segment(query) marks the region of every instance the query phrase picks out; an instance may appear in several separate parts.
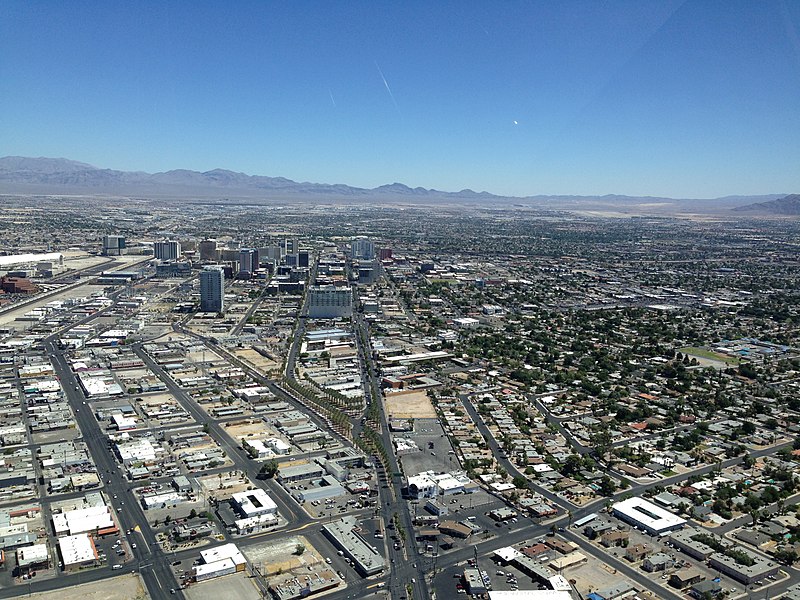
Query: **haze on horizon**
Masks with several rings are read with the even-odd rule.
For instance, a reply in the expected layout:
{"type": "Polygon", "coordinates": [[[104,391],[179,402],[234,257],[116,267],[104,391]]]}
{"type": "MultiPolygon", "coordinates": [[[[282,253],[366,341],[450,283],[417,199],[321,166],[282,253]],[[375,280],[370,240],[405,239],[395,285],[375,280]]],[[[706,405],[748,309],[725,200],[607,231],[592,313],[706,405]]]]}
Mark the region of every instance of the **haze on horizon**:
{"type": "Polygon", "coordinates": [[[800,3],[777,0],[769,2],[664,2],[462,3],[238,3],[234,6],[182,2],[142,4],[5,2],[0,7],[0,155],[60,156],[118,170],[226,169],[303,181],[338,183],[370,188],[393,182],[451,191],[466,188],[513,196],[541,194],[620,194],[677,197],[711,197],[796,191],[800,186],[800,3]]]}

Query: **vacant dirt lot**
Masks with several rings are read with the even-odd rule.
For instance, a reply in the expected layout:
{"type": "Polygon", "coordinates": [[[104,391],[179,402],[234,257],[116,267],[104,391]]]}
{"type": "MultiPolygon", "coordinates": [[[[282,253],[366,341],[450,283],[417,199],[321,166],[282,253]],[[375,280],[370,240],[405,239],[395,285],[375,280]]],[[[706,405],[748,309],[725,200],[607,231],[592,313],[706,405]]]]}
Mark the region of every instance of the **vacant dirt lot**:
{"type": "Polygon", "coordinates": [[[130,575],[114,577],[111,585],[108,579],[64,588],[48,592],[35,593],[30,597],[39,600],[146,600],[150,598],[145,589],[138,575],[130,575]]]}
{"type": "Polygon", "coordinates": [[[414,391],[410,392],[399,392],[386,395],[385,404],[386,412],[394,418],[429,418],[436,419],[436,414],[433,406],[425,391],[414,391]]]}

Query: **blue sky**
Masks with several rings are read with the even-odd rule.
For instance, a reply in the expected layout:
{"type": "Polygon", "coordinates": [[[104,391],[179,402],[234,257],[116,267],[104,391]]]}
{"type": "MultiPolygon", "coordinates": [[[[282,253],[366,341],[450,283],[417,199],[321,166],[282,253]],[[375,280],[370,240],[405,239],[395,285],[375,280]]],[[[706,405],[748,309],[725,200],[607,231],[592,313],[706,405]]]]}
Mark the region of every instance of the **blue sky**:
{"type": "Polygon", "coordinates": [[[6,0],[0,4],[0,155],[61,156],[119,170],[222,169],[301,180],[372,187],[391,182],[449,190],[469,188],[513,195],[610,193],[696,197],[800,191],[800,1],[773,1],[479,2],[43,2],[6,0]]]}

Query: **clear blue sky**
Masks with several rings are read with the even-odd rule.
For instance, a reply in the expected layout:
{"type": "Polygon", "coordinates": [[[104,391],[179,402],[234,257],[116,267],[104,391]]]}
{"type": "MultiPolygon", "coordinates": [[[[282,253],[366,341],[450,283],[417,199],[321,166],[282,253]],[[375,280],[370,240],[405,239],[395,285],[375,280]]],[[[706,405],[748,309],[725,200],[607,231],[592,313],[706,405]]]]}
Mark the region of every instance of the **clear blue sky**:
{"type": "Polygon", "coordinates": [[[226,169],[302,180],[372,187],[394,181],[446,190],[469,188],[513,195],[610,193],[696,197],[800,191],[800,1],[649,1],[399,2],[45,2],[4,0],[0,5],[0,155],[61,156],[121,170],[226,169]]]}

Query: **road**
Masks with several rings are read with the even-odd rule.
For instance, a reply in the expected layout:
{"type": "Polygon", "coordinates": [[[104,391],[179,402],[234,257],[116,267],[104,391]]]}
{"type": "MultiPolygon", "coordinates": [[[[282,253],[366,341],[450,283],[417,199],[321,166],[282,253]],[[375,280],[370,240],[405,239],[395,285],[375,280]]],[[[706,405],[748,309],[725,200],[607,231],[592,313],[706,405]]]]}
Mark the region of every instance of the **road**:
{"type": "Polygon", "coordinates": [[[205,424],[212,436],[233,462],[233,466],[227,468],[244,472],[256,486],[262,487],[271,492],[271,496],[278,506],[280,514],[292,523],[301,524],[307,523],[310,519],[306,513],[298,508],[288,496],[287,492],[275,482],[267,482],[258,478],[260,466],[248,457],[245,451],[234,441],[230,437],[221,425],[201,409],[193,399],[168,375],[166,371],[145,352],[141,344],[134,344],[133,350],[145,364],[166,386],[168,391],[195,420],[199,424],[205,424]]]}
{"type": "Polygon", "coordinates": [[[512,462],[506,457],[506,453],[499,445],[470,400],[466,395],[461,395],[460,398],[463,405],[468,414],[490,448],[497,462],[507,473],[513,477],[521,477],[527,481],[530,488],[556,505],[565,511],[571,506],[565,499],[542,487],[529,481],[527,476],[512,462]]]}
{"type": "MultiPolygon", "coordinates": [[[[84,403],[85,398],[62,350],[51,340],[47,345],[57,378],[61,383],[67,399],[73,410],[77,424],[97,468],[98,474],[106,481],[105,488],[109,502],[116,512],[120,528],[123,532],[144,524],[129,536],[131,541],[135,541],[137,535],[142,538],[136,549],[130,548],[135,562],[131,566],[134,571],[138,569],[153,600],[170,597],[169,589],[178,587],[168,568],[168,562],[161,551],[154,534],[146,524],[148,520],[133,493],[122,471],[108,448],[107,439],[94,418],[90,406],[84,403]]],[[[97,574],[99,579],[114,573],[109,568],[91,571],[97,574]]],[[[87,580],[88,574],[81,574],[82,581],[87,580]]],[[[122,569],[121,572],[128,572],[132,569],[122,569]]]]}
{"type": "MultiPolygon", "coordinates": [[[[427,600],[431,598],[428,578],[431,572],[431,559],[420,554],[415,540],[413,519],[407,502],[403,500],[402,494],[403,480],[399,463],[393,451],[393,447],[378,381],[377,370],[369,347],[361,347],[362,340],[369,340],[368,326],[362,313],[356,310],[353,314],[353,324],[356,342],[359,346],[360,355],[364,363],[362,373],[365,378],[365,391],[367,404],[372,397],[380,413],[380,436],[389,458],[388,472],[384,473],[386,477],[386,484],[381,484],[379,490],[384,520],[388,523],[393,515],[397,515],[402,527],[406,533],[407,539],[400,549],[396,551],[392,544],[387,544],[390,566],[387,583],[387,590],[393,599],[406,596],[406,586],[411,584],[413,591],[413,598],[427,600]]],[[[354,438],[360,434],[360,422],[353,421],[354,438]]],[[[356,293],[353,301],[359,301],[356,293]]]]}

